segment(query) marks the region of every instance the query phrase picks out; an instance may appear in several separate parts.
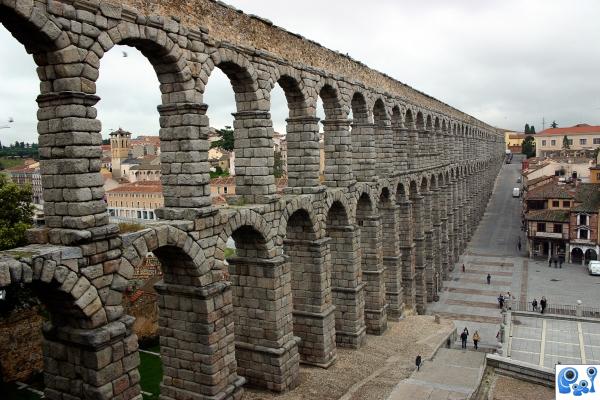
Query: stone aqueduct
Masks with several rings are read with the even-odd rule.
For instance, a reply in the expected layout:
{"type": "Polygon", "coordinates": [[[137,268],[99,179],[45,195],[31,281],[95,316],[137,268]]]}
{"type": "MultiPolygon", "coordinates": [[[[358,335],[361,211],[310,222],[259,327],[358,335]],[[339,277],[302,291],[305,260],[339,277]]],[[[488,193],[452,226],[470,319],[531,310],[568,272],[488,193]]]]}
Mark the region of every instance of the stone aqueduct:
{"type": "Polygon", "coordinates": [[[136,264],[151,250],[163,264],[164,278],[159,285],[161,355],[164,367],[161,399],[240,399],[244,382],[281,392],[297,385],[299,362],[327,367],[336,361],[336,346],[358,348],[370,334],[383,334],[389,321],[399,320],[408,309],[423,313],[428,302],[433,302],[482,215],[502,161],[503,139],[492,127],[338,53],[212,0],[108,3],[91,0],[0,0],[0,21],[34,57],[40,82],[38,125],[47,227],[28,231],[29,246],[2,253],[0,260],[0,287],[29,283],[50,310],[51,320],[44,328],[45,391],[48,399],[140,399],[137,338],[131,329],[133,319],[122,312],[121,299],[136,264]],[[122,236],[108,218],[100,173],[101,122],[97,120],[95,88],[102,56],[118,43],[137,47],[151,61],[161,84],[160,133],[165,208],[157,211],[162,220],[142,231],[122,236]],[[207,159],[209,123],[202,92],[215,66],[230,78],[238,107],[235,117],[237,199],[229,207],[211,207],[207,159]],[[287,122],[289,186],[281,196],[275,192],[269,92],[278,83],[284,89],[290,110],[287,122]],[[325,105],[325,181],[319,179],[319,133],[315,110],[319,96],[325,105]],[[236,241],[237,255],[224,264],[224,247],[229,236],[236,241]]]}

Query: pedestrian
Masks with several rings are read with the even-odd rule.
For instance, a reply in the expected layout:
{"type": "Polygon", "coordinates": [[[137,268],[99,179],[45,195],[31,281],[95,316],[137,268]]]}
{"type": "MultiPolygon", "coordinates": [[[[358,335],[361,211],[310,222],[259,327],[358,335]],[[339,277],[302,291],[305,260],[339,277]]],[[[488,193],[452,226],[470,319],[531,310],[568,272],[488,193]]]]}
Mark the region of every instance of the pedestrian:
{"type": "Polygon", "coordinates": [[[498,297],[499,308],[502,309],[503,309],[504,303],[504,297],[502,293],[500,293],[500,295],[498,297]]]}
{"type": "Polygon", "coordinates": [[[465,265],[463,262],[462,267],[462,271],[464,274],[465,270],[465,265]]]}
{"type": "Polygon", "coordinates": [[[534,312],[538,310],[537,309],[538,303],[536,299],[534,298],[532,302],[532,307],[534,312]]]}
{"type": "Polygon", "coordinates": [[[547,306],[547,301],[544,295],[540,301],[541,313],[542,314],[543,314],[547,306]]]}
{"type": "Polygon", "coordinates": [[[512,309],[512,300],[514,299],[514,295],[513,297],[510,292],[507,292],[507,296],[506,297],[505,302],[509,311],[510,310],[512,309]]]}
{"type": "Polygon", "coordinates": [[[552,265],[552,258],[549,258],[548,261],[548,267],[551,267],[552,265]]]}
{"type": "Polygon", "coordinates": [[[421,355],[417,355],[415,362],[417,369],[418,372],[420,369],[421,364],[422,366],[422,359],[421,355]]]}
{"type": "Polygon", "coordinates": [[[557,268],[558,266],[558,259],[556,258],[554,258],[554,267],[557,268]]]}
{"type": "Polygon", "coordinates": [[[487,279],[487,284],[490,285],[491,281],[491,276],[488,272],[487,279]]]}
{"type": "Polygon", "coordinates": [[[476,330],[473,336],[474,347],[476,351],[478,348],[478,342],[480,341],[480,337],[478,331],[476,330]]]}
{"type": "Polygon", "coordinates": [[[520,239],[519,242],[517,246],[518,247],[518,251],[520,252],[522,247],[521,244],[520,239]]]}
{"type": "Polygon", "coordinates": [[[466,350],[467,346],[468,332],[465,327],[465,329],[461,334],[460,336],[461,340],[461,348],[466,350]]]}
{"type": "Polygon", "coordinates": [[[559,259],[559,268],[562,268],[563,260],[563,259],[561,256],[559,259]]]}

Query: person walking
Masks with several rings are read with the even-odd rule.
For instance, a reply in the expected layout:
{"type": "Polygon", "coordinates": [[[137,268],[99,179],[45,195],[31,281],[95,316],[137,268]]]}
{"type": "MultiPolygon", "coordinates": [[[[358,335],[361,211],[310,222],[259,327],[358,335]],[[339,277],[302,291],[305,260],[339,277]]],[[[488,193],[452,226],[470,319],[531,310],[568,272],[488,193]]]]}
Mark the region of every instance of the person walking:
{"type": "Polygon", "coordinates": [[[499,308],[502,309],[503,309],[504,303],[504,297],[502,293],[500,293],[500,295],[498,297],[499,308]]]}
{"type": "Polygon", "coordinates": [[[559,259],[559,268],[562,268],[563,260],[563,259],[561,256],[559,259]]]}
{"type": "Polygon", "coordinates": [[[513,297],[510,292],[507,292],[507,295],[505,301],[508,311],[512,309],[512,300],[514,299],[514,295],[513,297]]]}
{"type": "Polygon", "coordinates": [[[421,364],[422,366],[422,359],[421,355],[417,355],[415,362],[417,369],[418,372],[420,369],[421,364]]]}
{"type": "Polygon", "coordinates": [[[463,262],[462,267],[462,271],[464,274],[465,270],[465,265],[463,262]]]}
{"type": "Polygon", "coordinates": [[[490,285],[491,283],[491,276],[488,272],[487,279],[487,284],[490,285]]]}
{"type": "Polygon", "coordinates": [[[554,267],[557,268],[558,266],[558,260],[555,256],[554,258],[554,267]]]}
{"type": "Polygon", "coordinates": [[[461,348],[466,350],[467,346],[468,332],[466,328],[464,329],[460,336],[461,340],[461,348]]]}
{"type": "Polygon", "coordinates": [[[474,348],[476,351],[478,348],[478,343],[480,340],[480,336],[477,330],[476,330],[473,336],[474,348]]]}
{"type": "Polygon", "coordinates": [[[547,306],[547,301],[544,295],[540,301],[541,313],[542,314],[543,314],[547,306]]]}
{"type": "Polygon", "coordinates": [[[538,303],[536,299],[534,298],[532,302],[532,307],[534,312],[538,311],[537,310],[538,303]]]}
{"type": "Polygon", "coordinates": [[[518,251],[520,252],[522,247],[520,240],[519,241],[517,247],[518,247],[518,251]]]}
{"type": "Polygon", "coordinates": [[[548,267],[550,267],[551,269],[552,265],[552,258],[549,258],[548,261],[548,267]]]}

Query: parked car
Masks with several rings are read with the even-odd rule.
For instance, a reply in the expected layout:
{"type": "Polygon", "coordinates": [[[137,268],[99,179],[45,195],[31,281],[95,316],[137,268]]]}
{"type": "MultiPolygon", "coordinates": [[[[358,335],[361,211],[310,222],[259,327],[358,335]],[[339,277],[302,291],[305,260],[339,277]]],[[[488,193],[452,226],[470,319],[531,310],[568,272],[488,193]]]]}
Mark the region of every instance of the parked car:
{"type": "Polygon", "coordinates": [[[519,176],[517,179],[517,183],[521,183],[522,182],[522,178],[519,176]]]}
{"type": "Polygon", "coordinates": [[[516,187],[514,187],[512,193],[512,197],[518,197],[516,198],[520,197],[520,189],[516,187]]]}
{"type": "Polygon", "coordinates": [[[600,275],[600,261],[592,260],[591,260],[588,265],[588,271],[590,275],[600,275]]]}

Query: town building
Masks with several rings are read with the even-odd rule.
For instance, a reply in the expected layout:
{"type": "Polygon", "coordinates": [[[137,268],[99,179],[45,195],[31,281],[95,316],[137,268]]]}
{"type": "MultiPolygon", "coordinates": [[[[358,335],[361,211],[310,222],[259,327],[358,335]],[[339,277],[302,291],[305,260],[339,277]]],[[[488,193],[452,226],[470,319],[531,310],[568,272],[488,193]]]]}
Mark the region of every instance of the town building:
{"type": "Polygon", "coordinates": [[[519,132],[507,131],[505,134],[505,138],[506,150],[510,150],[513,153],[521,154],[522,150],[522,144],[527,135],[523,133],[519,132]]]}
{"type": "Polygon", "coordinates": [[[161,173],[161,168],[160,157],[156,155],[147,155],[139,158],[129,158],[121,162],[121,178],[131,183],[142,181],[160,181],[161,173]]]}
{"type": "Polygon", "coordinates": [[[160,139],[156,136],[142,136],[132,139],[132,133],[119,128],[118,130],[110,133],[110,160],[105,156],[103,147],[103,153],[102,166],[112,171],[113,178],[117,180],[122,179],[132,182],[147,180],[156,181],[160,179],[160,139]]]}
{"type": "Polygon", "coordinates": [[[574,263],[585,263],[597,259],[599,252],[598,214],[600,207],[600,184],[581,183],[576,180],[569,183],[561,182],[556,176],[549,183],[528,189],[524,197],[523,209],[524,213],[523,217],[528,239],[529,256],[550,259],[555,258],[574,263]]]}
{"type": "Polygon", "coordinates": [[[566,180],[571,179],[578,179],[584,182],[589,182],[590,174],[590,168],[595,165],[594,161],[590,158],[585,157],[563,156],[559,155],[551,158],[534,158],[530,159],[524,165],[524,169],[522,173],[524,184],[529,180],[534,180],[542,177],[551,176],[555,176],[563,178],[566,180]]]}
{"type": "Polygon", "coordinates": [[[536,157],[550,157],[558,155],[565,155],[584,156],[589,157],[595,148],[600,147],[600,126],[591,126],[587,124],[579,124],[572,127],[547,129],[535,135],[534,136],[536,144],[536,157]],[[567,143],[564,143],[566,137],[567,143]]]}
{"type": "Polygon", "coordinates": [[[43,205],[43,193],[40,169],[40,163],[32,159],[26,160],[24,165],[6,169],[11,181],[20,186],[30,185],[32,189],[32,203],[38,205],[43,205]]]}
{"type": "Polygon", "coordinates": [[[164,200],[162,192],[162,186],[160,182],[150,181],[140,181],[133,183],[123,184],[106,192],[106,199],[110,216],[115,220],[154,220],[157,218],[153,210],[164,207],[164,200]]]}

